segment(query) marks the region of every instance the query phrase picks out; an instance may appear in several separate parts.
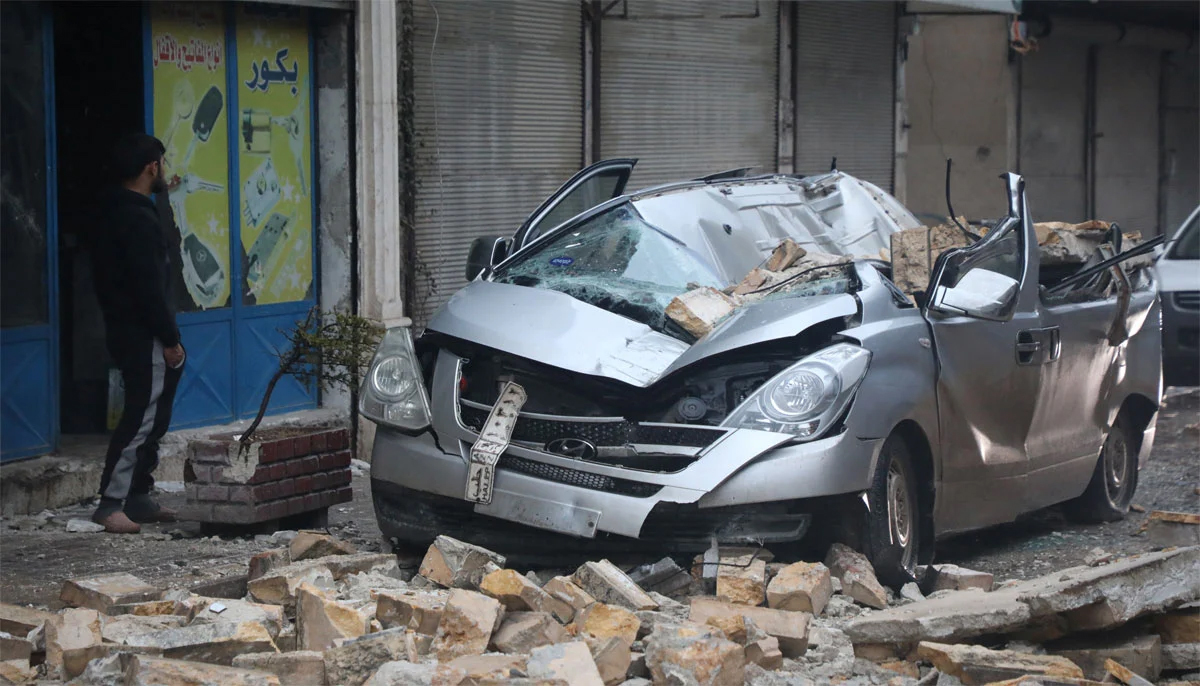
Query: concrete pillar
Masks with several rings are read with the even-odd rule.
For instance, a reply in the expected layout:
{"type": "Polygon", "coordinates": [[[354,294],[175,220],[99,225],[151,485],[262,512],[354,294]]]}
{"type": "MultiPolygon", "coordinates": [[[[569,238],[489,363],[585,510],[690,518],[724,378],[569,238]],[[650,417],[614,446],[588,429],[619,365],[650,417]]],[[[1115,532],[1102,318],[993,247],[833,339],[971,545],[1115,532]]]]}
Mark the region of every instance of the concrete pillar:
{"type": "MultiPolygon", "coordinates": [[[[357,251],[359,276],[358,303],[360,315],[378,321],[387,327],[406,326],[412,323],[403,313],[403,280],[401,259],[400,154],[398,91],[398,46],[396,0],[360,0],[356,17],[357,110],[356,127],[358,241],[357,251]]],[[[375,425],[359,417],[356,458],[370,461],[375,425]]]]}

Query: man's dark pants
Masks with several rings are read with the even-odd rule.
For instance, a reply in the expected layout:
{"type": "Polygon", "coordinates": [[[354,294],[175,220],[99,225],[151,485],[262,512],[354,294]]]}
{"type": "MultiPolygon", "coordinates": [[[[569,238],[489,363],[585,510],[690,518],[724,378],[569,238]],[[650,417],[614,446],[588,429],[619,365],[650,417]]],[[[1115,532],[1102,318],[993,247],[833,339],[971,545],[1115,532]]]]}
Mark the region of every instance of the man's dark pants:
{"type": "Polygon", "coordinates": [[[110,441],[100,487],[101,510],[116,511],[127,498],[149,495],[154,485],[153,472],[158,464],[158,444],[170,425],[172,408],[182,369],[171,369],[164,362],[162,344],[155,338],[140,338],[109,342],[110,353],[121,373],[124,384],[124,406],[123,413],[110,441]]]}

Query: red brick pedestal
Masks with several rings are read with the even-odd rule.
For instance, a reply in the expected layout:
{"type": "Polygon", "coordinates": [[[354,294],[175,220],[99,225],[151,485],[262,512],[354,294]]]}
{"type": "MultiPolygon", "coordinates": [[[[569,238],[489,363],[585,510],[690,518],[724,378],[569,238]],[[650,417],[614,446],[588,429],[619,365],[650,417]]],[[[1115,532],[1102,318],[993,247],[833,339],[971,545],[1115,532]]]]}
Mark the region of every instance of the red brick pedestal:
{"type": "Polygon", "coordinates": [[[185,475],[187,502],[181,518],[205,523],[228,524],[256,524],[312,512],[327,510],[330,506],[352,500],[349,442],[347,429],[338,429],[265,441],[244,447],[231,437],[214,437],[208,440],[194,440],[189,445],[185,475]]]}

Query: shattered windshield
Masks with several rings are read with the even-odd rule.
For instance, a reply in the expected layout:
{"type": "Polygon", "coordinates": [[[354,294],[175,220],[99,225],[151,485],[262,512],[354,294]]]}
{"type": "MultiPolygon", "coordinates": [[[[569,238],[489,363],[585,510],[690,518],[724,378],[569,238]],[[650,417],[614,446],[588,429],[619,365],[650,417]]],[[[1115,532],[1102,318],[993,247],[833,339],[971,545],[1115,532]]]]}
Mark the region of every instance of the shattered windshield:
{"type": "Polygon", "coordinates": [[[719,289],[726,286],[703,258],[680,241],[646,222],[631,203],[625,203],[587,220],[570,230],[551,237],[534,245],[496,273],[495,282],[560,291],[576,299],[643,323],[660,332],[671,329],[664,310],[672,299],[694,288],[707,286],[719,289]]]}

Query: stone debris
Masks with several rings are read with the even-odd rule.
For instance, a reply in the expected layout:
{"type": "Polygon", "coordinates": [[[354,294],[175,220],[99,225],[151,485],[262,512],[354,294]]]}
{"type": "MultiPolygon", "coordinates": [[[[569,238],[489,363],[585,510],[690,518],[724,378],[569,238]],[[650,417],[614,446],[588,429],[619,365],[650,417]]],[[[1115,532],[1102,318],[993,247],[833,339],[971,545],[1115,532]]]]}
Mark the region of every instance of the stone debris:
{"type": "Polygon", "coordinates": [[[1193,546],[1200,545],[1200,514],[1162,511],[1155,510],[1150,512],[1147,520],[1144,525],[1147,537],[1153,545],[1163,548],[1177,546],[1193,546]]]}
{"type": "Polygon", "coordinates": [[[103,643],[101,614],[93,609],[68,609],[45,625],[46,662],[52,674],[61,674],[63,678],[70,679],[82,673],[90,661],[105,654],[103,643]]]}
{"type": "Polygon", "coordinates": [[[577,586],[597,601],[619,606],[632,610],[656,610],[660,605],[618,568],[606,559],[599,562],[587,562],[578,568],[572,579],[577,586]]]}
{"type": "Polygon", "coordinates": [[[0,661],[8,661],[15,660],[28,662],[32,655],[34,646],[27,638],[21,637],[16,637],[6,632],[0,632],[0,661]]]}
{"type": "Polygon", "coordinates": [[[480,585],[480,590],[490,596],[499,600],[506,610],[515,611],[551,612],[560,622],[569,622],[575,614],[575,608],[568,603],[553,597],[532,581],[512,569],[504,569],[490,573],[484,577],[480,585]]]}
{"type": "Polygon", "coordinates": [[[160,599],[163,591],[128,573],[118,573],[65,581],[60,594],[60,600],[69,607],[89,608],[106,614],[112,606],[160,599]]]}
{"type": "Polygon", "coordinates": [[[706,624],[712,617],[731,616],[742,616],[750,619],[765,633],[778,639],[781,650],[786,657],[802,657],[808,648],[808,634],[810,615],[802,612],[795,612],[727,603],[713,598],[695,597],[691,599],[689,619],[699,624],[706,624]]]}
{"type": "Polygon", "coordinates": [[[419,575],[445,588],[477,589],[483,578],[489,573],[504,567],[506,561],[503,556],[478,546],[473,545],[445,536],[438,536],[428,550],[419,568],[419,575]]]}
{"type": "Polygon", "coordinates": [[[25,636],[31,631],[44,625],[58,615],[45,611],[12,604],[0,603],[0,630],[15,636],[25,636]]]}
{"type": "Polygon", "coordinates": [[[572,619],[575,615],[597,600],[577,585],[571,578],[563,576],[552,577],[543,587],[543,590],[558,600],[565,602],[573,608],[572,619]]]}
{"type": "Polygon", "coordinates": [[[733,312],[739,303],[733,298],[712,287],[693,289],[672,299],[665,309],[666,315],[689,333],[699,339],[711,332],[715,325],[733,312]]]}
{"type": "Polygon", "coordinates": [[[296,590],[297,604],[296,616],[297,622],[297,647],[301,650],[323,651],[333,646],[337,640],[355,638],[367,633],[370,629],[370,618],[367,614],[329,598],[324,592],[306,583],[301,583],[296,590]]]}
{"type": "Polygon", "coordinates": [[[1188,610],[1163,614],[1154,618],[1154,630],[1161,638],[1163,644],[1200,643],[1200,609],[1194,608],[1188,610]]]}
{"type": "Polygon", "coordinates": [[[717,574],[716,589],[717,597],[730,602],[754,606],[762,605],[766,596],[766,561],[758,558],[755,554],[725,557],[721,556],[717,574]]]}
{"type": "Polygon", "coordinates": [[[445,591],[428,591],[426,592],[381,592],[377,594],[376,618],[383,628],[405,627],[420,633],[432,636],[436,633],[448,595],[445,591]]]}
{"type": "Polygon", "coordinates": [[[1042,675],[1054,677],[1084,678],[1084,673],[1076,664],[1063,657],[1044,655],[1036,655],[1005,650],[991,650],[980,646],[966,645],[954,645],[930,642],[921,642],[918,648],[919,657],[932,663],[941,673],[955,677],[968,686],[985,684],[1030,675],[1042,675]]]}
{"type": "Polygon", "coordinates": [[[1157,680],[1164,666],[1163,651],[1160,637],[1155,635],[1145,635],[1132,638],[1107,639],[1093,636],[1059,643],[1050,651],[1054,654],[1068,659],[1082,669],[1086,678],[1098,681],[1103,680],[1106,674],[1105,661],[1112,659],[1126,666],[1147,679],[1157,680]]]}
{"type": "Polygon", "coordinates": [[[616,637],[620,638],[631,644],[637,639],[640,626],[640,621],[635,613],[622,607],[596,602],[584,609],[576,618],[574,626],[578,635],[601,639],[616,637]]]}
{"type": "Polygon", "coordinates": [[[1128,686],[1152,686],[1151,682],[1143,678],[1114,660],[1110,659],[1105,661],[1105,668],[1109,675],[1128,686]]]}
{"type": "Polygon", "coordinates": [[[337,645],[324,651],[323,658],[327,681],[331,684],[360,684],[367,680],[382,665],[389,662],[409,659],[410,630],[398,628],[369,634],[348,640],[339,640],[337,645]]]}
{"type": "Polygon", "coordinates": [[[125,615],[102,621],[101,635],[104,642],[118,644],[124,644],[126,640],[131,637],[163,630],[181,627],[187,624],[188,618],[183,616],[169,615],[159,615],[146,617],[130,615],[125,615]]]}
{"type": "Polygon", "coordinates": [[[833,594],[830,570],[822,563],[797,562],[782,569],[774,576],[767,588],[767,603],[770,608],[794,611],[807,612],[814,615],[820,615],[833,594]]]}
{"type": "Polygon", "coordinates": [[[469,681],[507,679],[525,672],[529,656],[521,655],[505,655],[485,654],[483,655],[470,655],[456,658],[447,665],[450,669],[462,672],[469,681]]]}
{"type": "Polygon", "coordinates": [[[691,586],[691,577],[672,558],[668,557],[651,564],[642,565],[632,570],[628,574],[631,580],[649,593],[657,593],[668,596],[684,592],[691,586]]]}
{"type": "Polygon", "coordinates": [[[589,648],[594,662],[602,680],[607,686],[623,683],[627,678],[632,660],[632,654],[630,648],[630,643],[619,637],[611,637],[607,639],[593,639],[588,641],[589,648]]]}
{"type": "Polygon", "coordinates": [[[782,667],[784,658],[779,646],[779,642],[777,638],[769,636],[749,643],[745,646],[744,652],[746,664],[754,664],[769,670],[777,670],[782,667]]]}
{"type": "Polygon", "coordinates": [[[237,655],[259,652],[277,652],[278,650],[266,628],[255,622],[216,622],[209,624],[200,624],[131,636],[124,641],[125,646],[149,649],[166,658],[224,665],[229,666],[237,655]]]}
{"type": "Polygon", "coordinates": [[[247,670],[255,670],[275,675],[281,684],[300,686],[323,686],[326,682],[325,656],[319,651],[295,651],[283,653],[253,653],[237,656],[233,659],[232,667],[247,670]]]}
{"type": "Polygon", "coordinates": [[[579,641],[536,648],[531,652],[526,669],[528,676],[535,679],[561,679],[574,686],[603,686],[604,682],[586,643],[579,641]]]}
{"type": "Polygon", "coordinates": [[[702,686],[732,686],[744,684],[745,648],[725,638],[715,628],[693,623],[658,626],[646,641],[646,663],[655,684],[696,684],[702,686]]]}
{"type": "Polygon", "coordinates": [[[984,572],[980,572],[963,568],[951,564],[933,565],[937,573],[933,584],[932,591],[977,589],[985,591],[991,591],[994,584],[994,578],[992,574],[984,572]]]}
{"type": "Polygon", "coordinates": [[[112,684],[150,684],[166,686],[279,686],[298,682],[281,682],[279,677],[267,671],[193,662],[127,653],[121,653],[104,660],[98,660],[89,667],[90,679],[83,679],[83,686],[108,686],[112,684]]]}
{"type": "Polygon", "coordinates": [[[272,570],[284,567],[292,562],[288,548],[282,548],[265,551],[252,556],[249,563],[248,581],[260,578],[272,570]]]}
{"type": "Polygon", "coordinates": [[[775,249],[766,262],[765,269],[772,272],[781,272],[789,268],[799,259],[806,255],[807,251],[790,239],[784,239],[775,249]]]}
{"type": "Polygon", "coordinates": [[[1163,670],[1194,672],[1200,671],[1200,643],[1189,643],[1185,644],[1170,644],[1161,646],[1162,666],[1163,670]]]}
{"type": "Polygon", "coordinates": [[[509,654],[528,654],[536,647],[569,641],[569,635],[553,616],[543,612],[507,612],[499,628],[491,637],[491,647],[499,652],[509,654]]]}
{"type": "Polygon", "coordinates": [[[289,546],[289,555],[290,561],[296,562],[336,555],[348,555],[356,553],[356,549],[350,544],[323,533],[311,531],[300,531],[292,540],[289,546]]]}
{"type": "Polygon", "coordinates": [[[874,569],[866,556],[840,543],[834,543],[830,550],[824,563],[831,573],[840,580],[844,594],[864,605],[877,609],[885,609],[888,605],[886,592],[875,576],[874,569]]]}
{"type": "Polygon", "coordinates": [[[67,522],[66,531],[69,533],[98,533],[104,531],[104,526],[89,520],[79,519],[72,519],[67,522]]]}
{"type": "Polygon", "coordinates": [[[279,635],[286,623],[284,612],[282,606],[256,603],[242,600],[207,598],[199,596],[180,604],[180,611],[187,612],[192,624],[218,622],[258,622],[264,626],[273,639],[279,635]],[[214,611],[217,606],[222,608],[220,612],[214,611]]]}
{"type": "Polygon", "coordinates": [[[504,610],[498,601],[485,595],[467,590],[457,589],[452,591],[444,607],[433,644],[433,649],[440,661],[447,662],[461,656],[482,654],[486,651],[493,633],[500,625],[504,610]]]}

